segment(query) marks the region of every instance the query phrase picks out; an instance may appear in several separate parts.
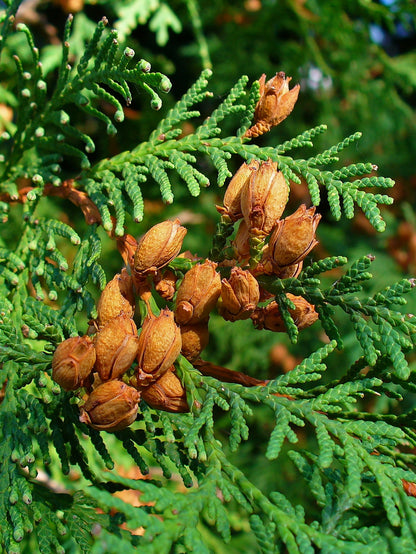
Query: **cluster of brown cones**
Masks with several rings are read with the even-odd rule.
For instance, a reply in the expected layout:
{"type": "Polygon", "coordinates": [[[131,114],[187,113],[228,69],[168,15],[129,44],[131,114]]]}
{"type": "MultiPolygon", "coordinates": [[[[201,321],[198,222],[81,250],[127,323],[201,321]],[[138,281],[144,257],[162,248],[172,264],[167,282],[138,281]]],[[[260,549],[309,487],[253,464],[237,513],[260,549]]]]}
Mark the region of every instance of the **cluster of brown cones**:
{"type": "MultiPolygon", "coordinates": [[[[280,220],[288,200],[288,188],[282,172],[278,170],[277,164],[270,161],[260,163],[255,161],[248,164],[244,163],[230,181],[224,197],[223,206],[217,208],[225,221],[232,223],[240,222],[234,239],[232,243],[235,257],[230,279],[222,282],[223,291],[221,297],[220,313],[228,320],[242,319],[250,317],[257,328],[275,331],[285,331],[285,326],[277,303],[273,301],[262,307],[257,307],[258,302],[266,300],[272,296],[258,285],[256,277],[263,275],[275,275],[282,279],[298,276],[302,268],[304,259],[317,243],[315,231],[322,216],[315,213],[315,207],[308,208],[303,204],[292,214],[280,220]],[[250,302],[240,291],[240,308],[231,297],[230,287],[236,290],[242,287],[243,278],[252,284],[245,289],[250,290],[250,302]],[[253,246],[259,256],[259,262],[252,257],[253,246]]],[[[305,328],[315,322],[318,317],[314,307],[301,297],[288,294],[289,298],[295,306],[290,312],[299,329],[305,328]]]]}
{"type": "MultiPolygon", "coordinates": [[[[181,354],[204,373],[230,380],[232,371],[214,366],[200,360],[200,354],[209,341],[208,325],[210,314],[215,308],[226,321],[233,321],[251,318],[256,328],[285,332],[285,325],[277,303],[269,300],[274,296],[262,289],[257,279],[259,275],[275,275],[280,278],[296,277],[302,269],[303,260],[316,244],[315,232],[321,216],[303,205],[293,214],[281,220],[288,198],[288,188],[283,174],[271,160],[265,162],[253,161],[242,165],[228,185],[222,206],[217,208],[228,226],[241,220],[232,244],[233,255],[218,264],[208,259],[200,260],[188,252],[180,253],[186,230],[178,220],[162,222],[152,227],[138,242],[129,234],[117,239],[117,245],[127,267],[107,284],[97,306],[98,316],[86,336],[69,338],[58,346],[52,361],[52,378],[68,392],[85,387],[86,397],[79,420],[99,430],[118,431],[128,426],[136,419],[140,398],[156,409],[174,412],[189,412],[185,389],[175,372],[174,363],[181,354]],[[135,301],[137,296],[145,304],[147,313],[138,332],[135,318],[135,301]],[[191,268],[184,274],[167,266],[177,257],[188,258],[191,268]],[[171,307],[164,307],[157,316],[153,312],[150,300],[153,293],[160,295],[171,307]]],[[[289,91],[289,79],[281,72],[267,82],[264,74],[260,80],[260,99],[256,107],[254,124],[246,133],[246,137],[258,136],[278,124],[290,114],[297,99],[299,85],[289,91]]],[[[314,323],[318,317],[314,307],[301,297],[287,294],[294,307],[289,310],[296,325],[300,330],[314,323]]]]}
{"type": "MultiPolygon", "coordinates": [[[[220,212],[231,222],[243,217],[233,243],[236,257],[219,264],[208,259],[199,261],[188,252],[180,254],[186,230],[178,221],[165,221],[154,226],[137,242],[130,234],[118,239],[118,247],[127,266],[108,283],[102,293],[97,307],[98,315],[86,336],[69,338],[59,345],[53,357],[53,379],[66,390],[86,389],[87,397],[81,408],[80,420],[99,430],[115,431],[125,428],[136,419],[140,398],[156,409],[176,412],[189,411],[184,387],[175,372],[174,364],[180,353],[198,368],[199,358],[209,339],[208,323],[210,314],[216,307],[224,319],[231,321],[251,318],[257,328],[283,332],[285,328],[277,303],[273,301],[261,306],[271,295],[261,288],[256,277],[261,274],[275,274],[281,277],[298,275],[304,258],[316,243],[315,232],[320,216],[302,206],[293,214],[280,220],[287,201],[287,188],[283,177],[273,162],[255,163],[242,166],[229,184],[220,212]],[[166,302],[173,302],[173,309],[165,307],[155,316],[149,303],[153,288],[166,302]],[[136,296],[144,302],[148,310],[139,333],[134,318],[136,296]],[[191,267],[183,276],[167,266],[177,257],[188,258],[191,267]],[[250,244],[253,239],[263,241],[261,261],[253,266],[250,257],[250,244]],[[221,279],[221,271],[228,272],[229,277],[221,279]]],[[[288,295],[296,307],[290,312],[300,330],[318,319],[314,307],[301,297],[288,295]]]]}

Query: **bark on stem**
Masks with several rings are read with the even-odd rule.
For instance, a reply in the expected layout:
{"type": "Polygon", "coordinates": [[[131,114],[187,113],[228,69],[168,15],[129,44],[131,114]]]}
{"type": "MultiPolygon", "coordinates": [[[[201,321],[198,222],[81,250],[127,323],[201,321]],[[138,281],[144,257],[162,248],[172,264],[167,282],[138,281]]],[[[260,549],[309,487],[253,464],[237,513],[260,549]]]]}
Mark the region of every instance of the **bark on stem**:
{"type": "MultiPolygon", "coordinates": [[[[70,179],[62,182],[60,186],[55,186],[50,183],[45,184],[43,191],[43,196],[56,196],[67,199],[82,210],[87,224],[91,225],[95,223],[101,223],[101,217],[97,207],[88,196],[85,192],[79,190],[74,187],[75,179],[70,179]]],[[[0,200],[6,202],[14,202],[25,203],[27,200],[27,194],[35,187],[29,186],[19,189],[19,197],[15,200],[11,198],[9,194],[4,194],[0,195],[0,200]]]]}

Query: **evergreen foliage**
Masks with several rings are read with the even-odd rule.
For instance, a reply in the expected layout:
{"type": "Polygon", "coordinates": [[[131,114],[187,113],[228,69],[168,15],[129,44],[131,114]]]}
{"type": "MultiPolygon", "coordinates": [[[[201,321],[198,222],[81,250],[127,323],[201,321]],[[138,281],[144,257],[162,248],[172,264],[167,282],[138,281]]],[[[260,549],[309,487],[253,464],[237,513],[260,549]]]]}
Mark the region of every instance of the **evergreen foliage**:
{"type": "MultiPolygon", "coordinates": [[[[246,551],[303,553],[322,552],[414,552],[416,545],[416,500],[403,486],[415,483],[416,411],[409,399],[416,391],[415,369],[407,356],[415,347],[416,323],[405,307],[416,282],[407,277],[372,291],[371,254],[350,261],[341,254],[306,263],[297,278],[258,277],[259,282],[278,302],[291,342],[300,341],[287,293],[300,295],[316,307],[322,332],[293,370],[251,387],[207,376],[181,355],[175,367],[187,394],[190,413],[171,413],[155,410],[141,400],[138,420],[129,428],[112,434],[95,430],[79,421],[79,395],[62,390],[51,378],[52,353],[64,339],[85,332],[86,321],[96,318],[96,300],[107,281],[103,250],[108,234],[113,240],[129,231],[142,235],[146,201],[156,199],[197,210],[197,198],[214,178],[220,188],[232,175],[233,161],[274,160],[291,188],[306,182],[313,206],[327,202],[334,220],[351,219],[360,208],[376,232],[385,230],[380,208],[393,202],[384,192],[395,184],[392,179],[376,176],[374,163],[340,163],[339,153],[359,143],[359,131],[319,153],[327,125],[320,124],[278,144],[255,144],[242,136],[252,123],[260,84],[244,75],[219,99],[207,89],[212,71],[206,67],[189,89],[168,109],[145,139],[131,142],[130,148],[106,157],[98,146],[99,133],[93,138],[82,118],[114,137],[136,92],[144,93],[154,111],[163,107],[159,93],[168,93],[172,84],[166,75],[151,71],[150,62],[135,59],[135,51],[124,43],[138,23],[148,23],[160,45],[167,43],[170,31],[182,30],[175,8],[165,2],[117,3],[115,31],[102,18],[82,49],[70,50],[77,17],[66,18],[59,66],[44,70],[33,32],[24,24],[13,25],[20,2],[9,0],[1,14],[2,74],[7,75],[14,59],[15,68],[0,91],[1,99],[15,110],[15,118],[0,136],[2,235],[0,247],[0,543],[7,553],[32,552],[223,552],[225,542],[236,553],[239,535],[248,541],[246,551]],[[283,466],[288,480],[300,483],[304,494],[300,499],[287,488],[265,491],[238,457],[260,432],[266,442],[257,444],[264,462],[277,474],[283,466]],[[62,221],[56,213],[55,195],[71,201],[79,213],[62,221]],[[115,493],[131,489],[135,493],[136,506],[115,493]],[[378,398],[394,404],[394,409],[372,409],[378,398]],[[138,469],[133,477],[120,470],[123,463],[138,469]],[[353,340],[353,360],[341,356],[353,340]],[[350,325],[355,337],[344,336],[344,325],[350,325]],[[192,125],[192,132],[184,134],[184,123],[192,125]],[[343,362],[336,372],[331,371],[339,358],[343,362]]],[[[213,316],[213,336],[219,345],[233,332],[247,349],[247,357],[265,359],[267,353],[250,341],[256,333],[246,321],[222,325],[213,316]]],[[[221,220],[212,239],[211,260],[226,256],[235,228],[221,220]]],[[[194,1],[186,4],[201,48],[205,46],[194,1]]],[[[193,264],[178,257],[169,266],[179,277],[193,264]]],[[[236,369],[259,377],[244,359],[236,369]]],[[[276,340],[266,330],[264,341],[276,340]]]]}

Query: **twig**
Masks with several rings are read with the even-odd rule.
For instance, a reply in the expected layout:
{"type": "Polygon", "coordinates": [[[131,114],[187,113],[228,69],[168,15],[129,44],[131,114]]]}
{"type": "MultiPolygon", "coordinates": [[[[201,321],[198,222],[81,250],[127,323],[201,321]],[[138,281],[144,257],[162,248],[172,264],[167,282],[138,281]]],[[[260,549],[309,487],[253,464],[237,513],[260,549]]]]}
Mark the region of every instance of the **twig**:
{"type": "MultiPolygon", "coordinates": [[[[75,180],[70,178],[69,180],[63,181],[61,185],[55,186],[48,182],[44,187],[43,192],[43,196],[56,196],[67,199],[82,210],[87,224],[91,225],[95,223],[101,223],[101,217],[98,208],[86,193],[75,188],[74,184],[75,180]]],[[[0,200],[6,202],[12,202],[14,201],[24,203],[27,201],[27,195],[34,187],[29,186],[19,189],[19,197],[16,201],[7,194],[0,195],[0,200]]]]}

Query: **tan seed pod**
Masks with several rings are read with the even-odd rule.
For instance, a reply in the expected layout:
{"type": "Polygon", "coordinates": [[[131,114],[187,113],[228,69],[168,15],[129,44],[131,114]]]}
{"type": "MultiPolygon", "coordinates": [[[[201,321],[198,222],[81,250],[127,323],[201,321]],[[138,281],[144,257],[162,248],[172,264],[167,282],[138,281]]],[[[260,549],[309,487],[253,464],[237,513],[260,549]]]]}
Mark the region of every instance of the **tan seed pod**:
{"type": "Polygon", "coordinates": [[[288,198],[288,187],[282,172],[277,170],[277,164],[270,161],[261,164],[258,170],[252,174],[246,186],[243,188],[241,196],[241,204],[242,212],[250,234],[263,238],[269,234],[280,218],[285,208],[288,198]]]}
{"type": "Polygon", "coordinates": [[[93,344],[91,340],[87,335],[83,337],[73,337],[66,340],[59,344],[53,356],[52,363],[52,379],[60,385],[65,390],[70,391],[82,387],[84,383],[91,373],[96,359],[96,352],[93,344]]]}
{"type": "MultiPolygon", "coordinates": [[[[257,310],[253,313],[252,318],[255,327],[259,329],[266,329],[277,332],[285,332],[286,328],[278,304],[274,301],[263,308],[257,310]]],[[[288,309],[299,331],[310,326],[317,321],[318,317],[315,307],[300,296],[296,296],[289,293],[286,295],[295,305],[295,309],[288,309]]]]}
{"type": "Polygon", "coordinates": [[[232,178],[226,190],[223,201],[223,207],[216,206],[218,212],[224,216],[228,216],[230,220],[234,222],[243,217],[241,209],[241,193],[243,188],[247,183],[252,173],[257,170],[259,166],[259,162],[253,159],[249,164],[243,163],[232,178]]]}
{"type": "Polygon", "coordinates": [[[102,380],[116,379],[125,373],[131,366],[137,354],[139,343],[139,339],[137,335],[137,328],[133,320],[122,313],[108,322],[97,334],[95,338],[96,358],[95,368],[102,380]]]}
{"type": "Polygon", "coordinates": [[[302,269],[303,265],[303,261],[298,262],[298,263],[281,268],[275,268],[274,270],[274,274],[276,274],[280,279],[295,278],[299,275],[302,269]]]}
{"type": "Polygon", "coordinates": [[[154,279],[155,284],[155,288],[159,295],[166,300],[171,300],[176,292],[176,285],[177,277],[175,273],[168,269],[163,272],[163,275],[157,274],[154,279]]]}
{"type": "Polygon", "coordinates": [[[137,356],[138,365],[137,370],[137,378],[138,382],[153,381],[169,369],[180,354],[182,343],[180,330],[175,322],[173,312],[166,308],[161,311],[159,316],[148,318],[144,321],[139,339],[139,344],[137,356]]]}
{"type": "Polygon", "coordinates": [[[221,300],[219,307],[219,311],[223,318],[229,321],[248,319],[258,304],[260,297],[260,292],[258,283],[255,277],[248,271],[235,266],[231,271],[229,279],[222,279],[221,300]]]}
{"type": "Polygon", "coordinates": [[[315,214],[315,206],[307,209],[303,203],[293,214],[278,222],[271,235],[269,243],[268,254],[275,269],[277,269],[297,264],[302,261],[318,242],[315,238],[316,229],[321,218],[321,214],[315,214]]]}
{"type": "Polygon", "coordinates": [[[85,403],[81,408],[81,412],[79,420],[98,430],[105,430],[109,432],[113,432],[121,430],[127,427],[134,422],[137,416],[138,407],[138,403],[140,399],[140,393],[134,388],[125,384],[124,382],[116,380],[112,380],[99,385],[93,390],[85,403]]]}
{"type": "Polygon", "coordinates": [[[177,218],[175,221],[164,221],[152,227],[140,240],[134,258],[134,270],[137,276],[144,276],[148,274],[154,274],[160,269],[169,264],[179,253],[181,249],[183,240],[187,230],[181,226],[177,218]]]}
{"type": "Polygon", "coordinates": [[[154,383],[143,390],[141,394],[144,401],[152,407],[159,410],[176,413],[180,413],[189,412],[189,407],[186,398],[186,392],[181,382],[174,372],[171,369],[165,373],[154,383]]]}
{"type": "Polygon", "coordinates": [[[238,260],[241,264],[248,263],[250,256],[250,245],[249,241],[250,237],[249,230],[247,224],[244,219],[240,223],[235,237],[232,243],[238,260]]]}
{"type": "Polygon", "coordinates": [[[256,106],[254,117],[254,125],[246,131],[244,137],[256,137],[263,134],[280,123],[292,112],[298,97],[300,88],[299,84],[289,91],[289,83],[292,77],[286,77],[284,72],[278,72],[273,78],[266,82],[266,76],[264,73],[259,80],[260,86],[260,98],[256,106]]]}
{"type": "Polygon", "coordinates": [[[134,314],[135,304],[133,292],[133,285],[131,277],[124,268],[120,274],[116,274],[114,278],[108,282],[101,295],[97,306],[98,318],[98,323],[101,328],[113,318],[124,313],[127,317],[132,318],[134,314]]]}
{"type": "Polygon", "coordinates": [[[208,344],[209,338],[208,321],[203,321],[192,325],[187,325],[181,326],[182,345],[181,354],[190,361],[197,359],[208,344]]]}
{"type": "Polygon", "coordinates": [[[210,313],[214,308],[221,292],[221,280],[220,275],[216,271],[217,264],[207,259],[203,264],[197,264],[186,273],[182,282],[177,291],[175,315],[175,319],[180,325],[193,324],[208,318],[210,313]]]}

